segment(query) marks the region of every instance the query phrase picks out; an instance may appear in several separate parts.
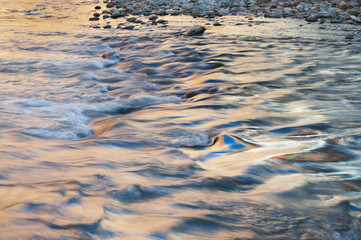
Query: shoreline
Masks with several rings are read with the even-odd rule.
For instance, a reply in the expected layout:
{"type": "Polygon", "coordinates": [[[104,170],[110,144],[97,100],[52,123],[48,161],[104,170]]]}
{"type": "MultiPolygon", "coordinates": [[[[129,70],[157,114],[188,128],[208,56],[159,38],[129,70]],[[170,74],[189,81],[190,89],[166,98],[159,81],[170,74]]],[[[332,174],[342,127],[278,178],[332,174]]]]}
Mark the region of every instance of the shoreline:
{"type": "MultiPolygon", "coordinates": [[[[233,15],[238,15],[250,17],[258,17],[263,16],[267,18],[291,18],[303,20],[307,22],[332,23],[345,23],[358,25],[361,24],[361,0],[353,0],[343,1],[339,0],[321,1],[311,1],[307,0],[303,1],[287,0],[195,0],[173,0],[169,1],[161,0],[146,0],[142,1],[122,0],[104,0],[104,6],[95,6],[99,12],[94,13],[94,16],[89,18],[90,21],[98,21],[101,19],[114,19],[131,16],[155,16],[151,20],[154,25],[158,24],[156,16],[175,15],[189,15],[195,18],[208,18],[213,19],[217,17],[233,15]]],[[[130,23],[132,20],[137,21],[137,19],[130,19],[130,23]]]]}

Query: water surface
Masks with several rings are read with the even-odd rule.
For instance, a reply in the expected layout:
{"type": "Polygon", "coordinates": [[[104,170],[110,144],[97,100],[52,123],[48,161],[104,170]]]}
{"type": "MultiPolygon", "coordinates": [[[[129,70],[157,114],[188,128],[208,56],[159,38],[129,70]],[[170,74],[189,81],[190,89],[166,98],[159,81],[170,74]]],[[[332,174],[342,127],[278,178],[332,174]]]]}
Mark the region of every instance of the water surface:
{"type": "Polygon", "coordinates": [[[125,19],[111,20],[112,29],[103,29],[106,21],[88,22],[98,1],[20,1],[1,1],[0,78],[0,239],[360,239],[359,217],[361,212],[360,158],[361,134],[360,122],[361,40],[359,26],[306,24],[295,20],[275,20],[234,16],[221,18],[222,26],[215,27],[210,20],[185,17],[163,17],[170,22],[167,27],[139,23],[133,31],[115,29],[118,23],[125,23],[125,19]],[[183,37],[182,30],[196,24],[206,25],[207,30],[203,36],[183,37]]]}

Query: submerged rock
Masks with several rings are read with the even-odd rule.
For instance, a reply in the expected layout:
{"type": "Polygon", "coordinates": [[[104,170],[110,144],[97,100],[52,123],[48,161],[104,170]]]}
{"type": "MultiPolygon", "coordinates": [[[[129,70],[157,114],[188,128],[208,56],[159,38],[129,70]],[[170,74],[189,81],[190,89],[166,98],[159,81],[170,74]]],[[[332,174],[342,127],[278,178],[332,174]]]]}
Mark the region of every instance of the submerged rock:
{"type": "Polygon", "coordinates": [[[206,28],[202,26],[195,26],[193,27],[189,30],[186,32],[186,36],[193,36],[203,34],[205,32],[206,28]]]}

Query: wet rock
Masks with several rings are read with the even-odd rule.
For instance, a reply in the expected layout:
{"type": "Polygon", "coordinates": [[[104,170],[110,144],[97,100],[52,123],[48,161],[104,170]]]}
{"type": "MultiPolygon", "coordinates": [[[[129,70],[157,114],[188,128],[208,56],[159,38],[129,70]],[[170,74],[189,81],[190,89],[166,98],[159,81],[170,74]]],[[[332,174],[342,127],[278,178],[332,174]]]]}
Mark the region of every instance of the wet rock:
{"type": "Polygon", "coordinates": [[[361,23],[361,18],[354,16],[350,16],[350,18],[353,22],[360,23],[361,23]]]}
{"type": "Polygon", "coordinates": [[[129,26],[122,27],[122,29],[129,30],[133,30],[134,28],[135,27],[131,25],[129,26]]]}
{"type": "Polygon", "coordinates": [[[202,26],[195,26],[193,27],[189,30],[186,32],[186,36],[193,36],[203,34],[205,32],[206,28],[202,26]]]}
{"type": "Polygon", "coordinates": [[[167,14],[166,11],[167,10],[162,9],[155,12],[157,13],[154,14],[161,16],[165,16],[167,14]]]}
{"type": "Polygon", "coordinates": [[[350,8],[352,8],[352,6],[347,3],[343,1],[339,4],[338,8],[343,9],[341,10],[346,10],[350,8]]]}
{"type": "Polygon", "coordinates": [[[312,15],[307,17],[304,19],[308,22],[317,22],[318,20],[316,16],[312,15]]]}
{"type": "Polygon", "coordinates": [[[115,10],[111,15],[112,18],[117,18],[126,16],[126,14],[120,10],[115,10]]]}
{"type": "Polygon", "coordinates": [[[168,23],[168,21],[163,19],[159,19],[157,22],[157,23],[166,24],[168,23]]]}
{"type": "Polygon", "coordinates": [[[154,20],[158,19],[158,16],[153,16],[155,15],[149,17],[150,22],[151,21],[155,21],[154,20]]]}
{"type": "Polygon", "coordinates": [[[133,23],[138,19],[134,17],[130,17],[132,18],[128,18],[126,21],[130,22],[134,22],[133,23]]]}
{"type": "Polygon", "coordinates": [[[101,20],[97,17],[93,17],[89,18],[89,21],[96,21],[101,20]]]}
{"type": "Polygon", "coordinates": [[[267,17],[272,18],[281,18],[283,16],[283,12],[281,10],[277,10],[275,11],[270,11],[267,16],[267,17]]]}
{"type": "Polygon", "coordinates": [[[176,10],[174,10],[171,12],[172,13],[170,14],[175,16],[180,15],[180,11],[176,10]]]}
{"type": "Polygon", "coordinates": [[[123,58],[119,53],[115,52],[109,52],[104,54],[103,53],[102,58],[114,61],[121,61],[123,58]]]}

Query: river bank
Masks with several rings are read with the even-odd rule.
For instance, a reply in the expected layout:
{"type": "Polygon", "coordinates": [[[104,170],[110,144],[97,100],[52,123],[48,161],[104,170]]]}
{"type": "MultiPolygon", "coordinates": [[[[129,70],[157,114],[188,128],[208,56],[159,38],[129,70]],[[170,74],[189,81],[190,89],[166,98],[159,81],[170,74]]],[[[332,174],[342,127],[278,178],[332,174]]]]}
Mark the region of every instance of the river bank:
{"type": "MultiPolygon", "coordinates": [[[[360,14],[361,10],[361,4],[360,0],[356,0],[342,1],[338,0],[324,1],[317,1],[273,0],[220,0],[216,1],[206,0],[170,0],[172,1],[158,0],[135,1],[127,0],[104,0],[107,9],[95,14],[90,20],[95,21],[102,19],[125,17],[131,15],[146,15],[144,16],[155,15],[161,16],[168,15],[190,15],[194,17],[199,17],[212,18],[229,15],[241,15],[250,17],[255,16],[263,16],[271,18],[290,18],[303,19],[309,22],[318,22],[361,24],[360,14]]],[[[97,6],[97,9],[101,10],[101,6],[97,6]]]]}

